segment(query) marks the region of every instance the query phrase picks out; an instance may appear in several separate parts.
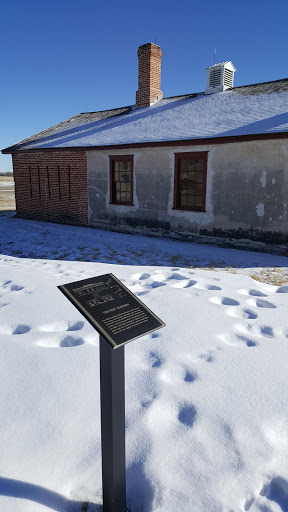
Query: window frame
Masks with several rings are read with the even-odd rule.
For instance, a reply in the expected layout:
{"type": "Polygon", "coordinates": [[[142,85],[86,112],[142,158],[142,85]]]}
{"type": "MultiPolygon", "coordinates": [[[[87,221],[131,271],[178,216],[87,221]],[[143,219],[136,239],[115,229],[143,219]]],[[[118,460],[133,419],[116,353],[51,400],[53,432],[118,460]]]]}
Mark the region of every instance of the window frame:
{"type": "Polygon", "coordinates": [[[206,191],[207,175],[207,171],[208,151],[204,151],[202,152],[187,152],[175,153],[174,179],[174,193],[173,208],[174,210],[187,211],[206,212],[206,191]],[[179,199],[179,188],[180,166],[180,162],[185,159],[194,160],[203,159],[202,182],[202,199],[201,206],[181,206],[179,199]]]}
{"type": "Polygon", "coordinates": [[[110,171],[110,205],[132,206],[134,205],[133,200],[133,183],[134,181],[133,176],[134,172],[133,165],[133,155],[109,155],[110,171]],[[122,162],[125,161],[130,162],[131,166],[131,188],[130,201],[116,201],[116,197],[113,186],[116,182],[114,178],[114,172],[115,174],[114,165],[115,162],[122,162]]]}

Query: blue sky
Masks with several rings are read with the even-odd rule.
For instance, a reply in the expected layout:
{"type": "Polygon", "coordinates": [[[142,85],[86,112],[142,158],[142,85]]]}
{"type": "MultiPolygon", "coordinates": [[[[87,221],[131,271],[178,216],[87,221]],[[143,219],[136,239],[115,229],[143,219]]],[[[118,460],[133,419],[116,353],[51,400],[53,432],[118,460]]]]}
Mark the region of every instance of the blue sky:
{"type": "MultiPolygon", "coordinates": [[[[164,97],[202,91],[206,88],[206,68],[214,63],[213,49],[216,48],[216,62],[231,60],[236,68],[234,86],[280,79],[288,77],[288,37],[287,32],[288,0],[261,1],[257,0],[230,2],[171,0],[106,2],[87,0],[34,1],[4,0],[2,4],[0,26],[1,69],[0,96],[0,149],[4,148],[81,112],[94,111],[134,104],[137,87],[138,71],[137,48],[144,43],[155,42],[162,47],[162,79],[161,86],[164,97]]],[[[0,171],[12,170],[11,155],[0,155],[0,171]]]]}

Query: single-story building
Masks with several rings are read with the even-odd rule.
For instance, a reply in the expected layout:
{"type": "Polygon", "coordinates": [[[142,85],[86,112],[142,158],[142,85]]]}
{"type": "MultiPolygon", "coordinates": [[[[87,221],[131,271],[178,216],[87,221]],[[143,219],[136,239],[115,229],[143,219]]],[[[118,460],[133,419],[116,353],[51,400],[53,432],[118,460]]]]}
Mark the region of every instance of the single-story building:
{"type": "Polygon", "coordinates": [[[17,215],[23,218],[38,219],[134,233],[165,236],[182,239],[215,241],[254,247],[278,246],[284,253],[287,248],[288,234],[288,79],[237,87],[233,87],[235,68],[231,62],[216,64],[207,69],[208,77],[206,90],[200,93],[164,98],[160,88],[162,51],[158,45],[148,43],[138,48],[139,68],[139,83],[135,105],[105,111],[82,113],[6,149],[1,152],[12,154],[15,184],[17,215]]]}

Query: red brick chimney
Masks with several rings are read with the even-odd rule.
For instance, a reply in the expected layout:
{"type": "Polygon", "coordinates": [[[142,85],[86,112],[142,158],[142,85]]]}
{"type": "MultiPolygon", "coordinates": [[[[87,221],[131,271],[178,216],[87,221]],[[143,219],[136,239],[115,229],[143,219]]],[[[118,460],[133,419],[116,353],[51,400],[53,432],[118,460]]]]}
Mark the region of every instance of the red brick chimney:
{"type": "Polygon", "coordinates": [[[149,106],[163,98],[163,94],[160,89],[161,83],[161,60],[162,56],[161,47],[152,43],[147,43],[138,48],[139,69],[138,80],[138,90],[136,93],[136,107],[139,108],[149,106]]]}

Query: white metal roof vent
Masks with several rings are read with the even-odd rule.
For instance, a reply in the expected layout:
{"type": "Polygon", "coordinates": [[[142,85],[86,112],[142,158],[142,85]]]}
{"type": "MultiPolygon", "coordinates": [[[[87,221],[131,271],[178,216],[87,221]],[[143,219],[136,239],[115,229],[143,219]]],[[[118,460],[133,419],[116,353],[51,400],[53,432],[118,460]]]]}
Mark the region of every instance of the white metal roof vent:
{"type": "Polygon", "coordinates": [[[224,91],[228,89],[233,88],[234,74],[236,70],[231,61],[227,61],[227,62],[216,64],[207,68],[208,75],[207,78],[207,87],[205,91],[206,94],[210,94],[222,91],[224,91]]]}

